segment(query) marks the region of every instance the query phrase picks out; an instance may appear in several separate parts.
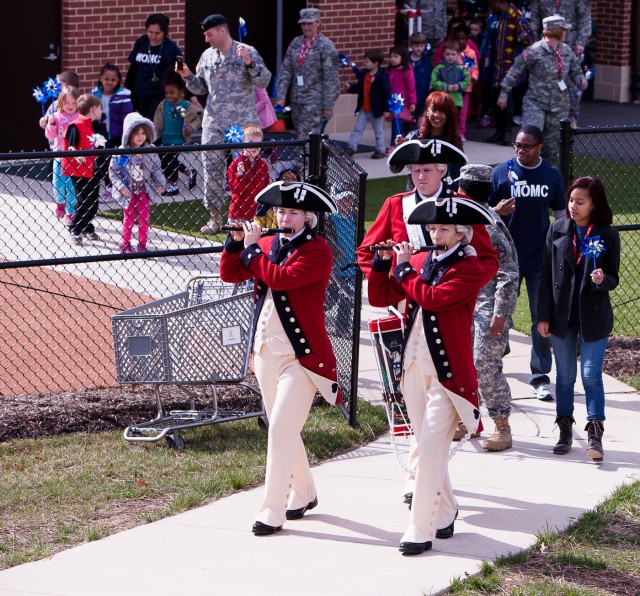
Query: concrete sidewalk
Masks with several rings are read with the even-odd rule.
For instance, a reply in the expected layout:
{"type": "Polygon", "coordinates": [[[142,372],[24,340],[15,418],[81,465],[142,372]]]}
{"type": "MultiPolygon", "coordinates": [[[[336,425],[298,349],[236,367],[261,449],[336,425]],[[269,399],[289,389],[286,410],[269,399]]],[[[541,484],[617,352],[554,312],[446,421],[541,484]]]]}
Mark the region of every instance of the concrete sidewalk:
{"type": "MultiPolygon", "coordinates": [[[[452,540],[435,540],[433,550],[417,557],[402,557],[397,547],[408,522],[408,508],[402,502],[404,473],[396,460],[389,436],[314,468],[320,505],[299,521],[287,522],[283,531],[272,537],[253,537],[251,527],[262,496],[263,487],[239,493],[194,510],[65,551],[46,559],[0,572],[0,595],[73,596],[127,594],[148,595],[178,593],[191,595],[230,594],[282,595],[359,594],[411,595],[432,594],[447,589],[454,577],[478,573],[480,562],[533,545],[537,532],[565,527],[612,492],[618,485],[638,477],[640,466],[640,400],[636,391],[606,376],[607,408],[604,463],[596,465],[585,458],[585,410],[582,389],[578,389],[574,448],[567,457],[554,456],[550,451],[558,436],[554,428],[555,405],[534,399],[526,383],[530,346],[529,338],[512,332],[511,354],[505,358],[505,368],[514,397],[513,429],[514,448],[500,453],[484,453],[478,440],[469,441],[450,462],[451,475],[461,509],[452,540]]],[[[385,312],[364,306],[361,339],[359,397],[376,402],[380,399],[379,379],[365,322],[385,312]]],[[[485,417],[486,437],[492,431],[490,418],[485,417]]]]}

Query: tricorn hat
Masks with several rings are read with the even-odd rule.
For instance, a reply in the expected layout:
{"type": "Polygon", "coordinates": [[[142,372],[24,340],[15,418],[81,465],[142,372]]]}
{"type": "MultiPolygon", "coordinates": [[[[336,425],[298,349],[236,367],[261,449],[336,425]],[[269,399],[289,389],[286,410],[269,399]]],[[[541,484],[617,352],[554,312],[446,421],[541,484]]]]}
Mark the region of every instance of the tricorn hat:
{"type": "Polygon", "coordinates": [[[387,162],[392,172],[397,173],[405,166],[411,164],[423,164],[436,163],[449,164],[454,163],[467,164],[467,158],[464,152],[448,142],[436,139],[428,139],[420,140],[414,139],[401,144],[395,148],[389,157],[387,162]]]}
{"type": "Polygon", "coordinates": [[[335,202],[330,195],[320,188],[308,182],[291,182],[277,181],[272,183],[255,196],[256,202],[274,207],[281,207],[311,211],[329,212],[334,213],[338,210],[335,202]]]}
{"type": "Polygon", "coordinates": [[[487,211],[479,204],[468,198],[455,195],[447,198],[428,199],[417,204],[409,214],[408,224],[431,224],[431,223],[464,225],[483,224],[494,224],[495,222],[487,211]]]}
{"type": "Polygon", "coordinates": [[[563,29],[568,30],[572,29],[572,25],[566,21],[564,17],[560,15],[556,14],[547,17],[542,20],[543,31],[544,30],[563,29]]]}
{"type": "Polygon", "coordinates": [[[227,24],[227,20],[223,15],[219,14],[213,14],[206,17],[200,24],[203,31],[207,31],[207,30],[218,26],[227,24]]]}

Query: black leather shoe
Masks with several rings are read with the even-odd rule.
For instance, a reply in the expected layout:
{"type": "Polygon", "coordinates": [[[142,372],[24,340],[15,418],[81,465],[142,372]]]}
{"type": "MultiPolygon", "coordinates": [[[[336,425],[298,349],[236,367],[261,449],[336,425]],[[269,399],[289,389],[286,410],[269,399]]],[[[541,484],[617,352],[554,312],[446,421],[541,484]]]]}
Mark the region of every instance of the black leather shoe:
{"type": "Polygon", "coordinates": [[[188,179],[188,186],[189,190],[191,190],[196,187],[197,181],[197,173],[196,171],[192,169],[188,179]]]}
{"type": "Polygon", "coordinates": [[[253,534],[257,536],[274,534],[282,529],[282,525],[277,527],[268,525],[258,521],[253,524],[252,530],[253,534]]]}
{"type": "Polygon", "coordinates": [[[416,555],[421,554],[426,551],[431,550],[432,546],[432,541],[429,541],[422,543],[404,542],[400,543],[399,548],[400,552],[404,555],[416,555]]]}
{"type": "Polygon", "coordinates": [[[412,500],[413,496],[413,492],[409,492],[404,494],[403,502],[411,507],[412,500]]]}
{"type": "Polygon", "coordinates": [[[315,508],[318,504],[318,499],[317,497],[306,506],[298,509],[286,510],[286,520],[294,520],[301,519],[304,515],[306,511],[315,508]]]}
{"type": "Polygon", "coordinates": [[[450,525],[444,528],[437,530],[435,536],[438,539],[448,539],[452,537],[454,533],[454,527],[455,521],[459,515],[457,510],[455,515],[454,520],[450,525]]]}

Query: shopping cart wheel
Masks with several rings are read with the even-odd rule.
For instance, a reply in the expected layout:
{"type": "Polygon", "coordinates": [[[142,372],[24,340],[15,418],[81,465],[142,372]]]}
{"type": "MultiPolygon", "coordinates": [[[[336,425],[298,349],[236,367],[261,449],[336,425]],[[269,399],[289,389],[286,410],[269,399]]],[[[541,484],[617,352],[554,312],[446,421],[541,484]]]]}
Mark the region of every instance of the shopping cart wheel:
{"type": "Polygon", "coordinates": [[[261,416],[259,417],[258,418],[258,423],[259,427],[263,429],[267,429],[268,427],[268,418],[265,416],[261,416]]]}
{"type": "Polygon", "coordinates": [[[182,437],[177,433],[166,434],[165,438],[166,442],[166,446],[170,449],[184,449],[185,443],[182,437]]]}

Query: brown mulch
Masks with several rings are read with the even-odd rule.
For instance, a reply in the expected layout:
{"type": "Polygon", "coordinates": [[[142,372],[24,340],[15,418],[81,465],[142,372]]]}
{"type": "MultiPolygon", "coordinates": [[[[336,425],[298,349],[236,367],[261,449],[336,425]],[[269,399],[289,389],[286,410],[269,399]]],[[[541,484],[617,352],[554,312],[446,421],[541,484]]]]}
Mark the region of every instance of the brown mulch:
{"type": "MultiPolygon", "coordinates": [[[[54,394],[35,394],[13,397],[0,397],[0,442],[15,438],[34,437],[76,432],[96,432],[123,429],[130,425],[150,420],[156,416],[156,404],[153,388],[148,385],[143,385],[85,391],[77,391],[54,394]]],[[[640,337],[613,337],[609,342],[605,356],[604,368],[606,373],[613,376],[640,375],[640,337]]],[[[221,409],[248,412],[260,412],[260,400],[242,387],[236,386],[222,386],[219,390],[219,405],[221,409]]],[[[181,390],[171,385],[164,385],[160,387],[164,411],[188,408],[189,400],[181,390]]],[[[201,395],[196,404],[199,409],[206,408],[209,402],[206,395],[201,395]]],[[[246,379],[255,386],[255,381],[246,379]]]]}

